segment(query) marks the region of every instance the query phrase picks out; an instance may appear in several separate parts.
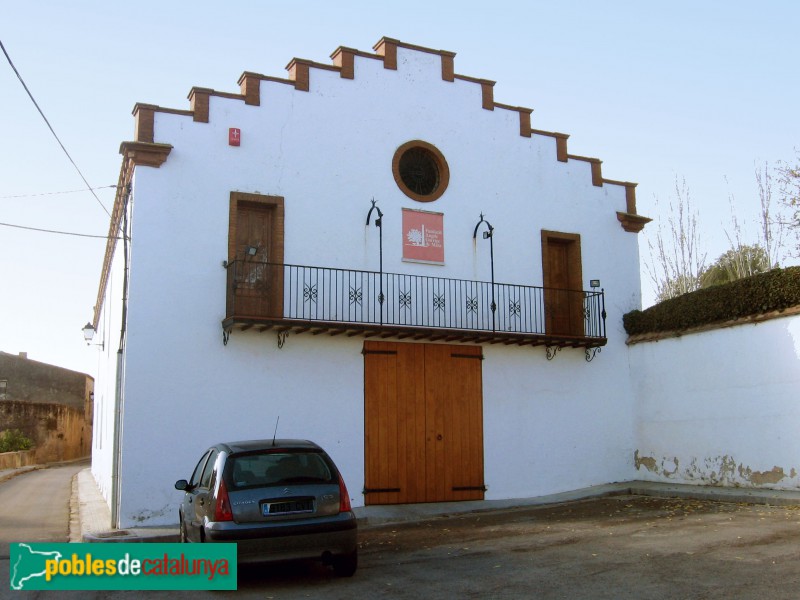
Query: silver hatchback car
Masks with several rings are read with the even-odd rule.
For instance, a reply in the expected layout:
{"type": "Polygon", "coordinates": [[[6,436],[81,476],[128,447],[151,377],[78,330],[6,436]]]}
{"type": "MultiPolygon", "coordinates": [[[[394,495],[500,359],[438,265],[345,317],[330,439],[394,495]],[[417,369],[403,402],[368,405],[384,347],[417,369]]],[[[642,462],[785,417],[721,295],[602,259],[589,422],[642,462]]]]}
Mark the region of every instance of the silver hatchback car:
{"type": "Polygon", "coordinates": [[[181,542],[237,542],[239,563],[312,558],[320,559],[330,564],[338,576],[352,576],[357,569],[357,526],[344,481],[330,457],[318,445],[306,440],[282,440],[278,439],[220,443],[208,449],[197,464],[190,479],[176,481],[175,488],[185,493],[179,509],[181,542]]]}

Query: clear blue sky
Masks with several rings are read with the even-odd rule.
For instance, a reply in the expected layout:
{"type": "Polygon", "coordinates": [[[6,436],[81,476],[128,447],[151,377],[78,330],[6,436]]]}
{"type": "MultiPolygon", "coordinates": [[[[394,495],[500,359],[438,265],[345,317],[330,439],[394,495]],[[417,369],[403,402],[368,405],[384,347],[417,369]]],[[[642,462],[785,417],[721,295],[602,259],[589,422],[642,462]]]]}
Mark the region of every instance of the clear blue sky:
{"type": "MultiPolygon", "coordinates": [[[[569,133],[569,152],[602,159],[604,177],[637,182],[639,213],[659,219],[654,200],[659,197],[662,210],[674,194],[675,177],[685,178],[700,216],[702,234],[710,261],[727,249],[723,228],[731,229],[728,199],[733,194],[739,215],[753,231],[759,213],[754,164],[792,159],[800,141],[797,24],[800,20],[800,4],[793,0],[756,2],[487,2],[406,0],[400,3],[330,1],[120,2],[1,0],[0,39],[60,138],[92,187],[115,185],[120,169],[119,143],[133,137],[132,107],[137,101],[188,110],[187,94],[193,85],[238,93],[237,77],[245,70],[283,77],[285,66],[293,56],[328,63],[330,53],[341,45],[368,51],[383,36],[456,53],[455,72],[496,81],[495,101],[533,108],[532,127],[569,133]]],[[[97,350],[84,346],[80,329],[91,318],[105,246],[104,240],[34,232],[0,225],[0,351],[27,352],[32,359],[94,374],[97,350]]],[[[35,109],[4,57],[0,57],[0,223],[104,236],[108,227],[108,216],[90,193],[51,194],[85,187],[35,109]]],[[[110,211],[115,190],[102,188],[95,192],[110,211]]],[[[646,303],[653,300],[647,277],[643,275],[646,303]]],[[[645,237],[640,236],[643,258],[648,255],[645,237]]]]}

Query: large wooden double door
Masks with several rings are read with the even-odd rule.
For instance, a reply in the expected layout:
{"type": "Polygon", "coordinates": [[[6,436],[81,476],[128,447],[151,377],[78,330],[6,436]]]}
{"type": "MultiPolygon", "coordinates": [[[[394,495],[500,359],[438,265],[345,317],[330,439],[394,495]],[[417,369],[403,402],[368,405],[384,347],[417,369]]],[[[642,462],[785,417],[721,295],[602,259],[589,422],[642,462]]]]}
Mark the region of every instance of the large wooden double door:
{"type": "Polygon", "coordinates": [[[484,499],[481,347],[464,346],[366,341],[364,345],[365,381],[365,504],[413,503],[484,499]]]}

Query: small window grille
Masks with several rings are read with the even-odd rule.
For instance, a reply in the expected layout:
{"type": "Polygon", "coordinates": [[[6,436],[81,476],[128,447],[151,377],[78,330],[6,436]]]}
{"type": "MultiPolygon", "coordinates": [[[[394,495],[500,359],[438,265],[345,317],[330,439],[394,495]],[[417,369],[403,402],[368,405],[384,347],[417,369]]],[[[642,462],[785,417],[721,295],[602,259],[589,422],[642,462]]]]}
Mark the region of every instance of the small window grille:
{"type": "Polygon", "coordinates": [[[439,150],[431,144],[420,140],[413,140],[402,145],[396,150],[392,162],[392,168],[395,181],[403,193],[414,200],[421,202],[431,202],[442,196],[447,188],[450,176],[447,161],[439,150]]]}
{"type": "Polygon", "coordinates": [[[399,168],[401,178],[407,187],[414,193],[425,196],[430,195],[438,189],[439,183],[439,171],[435,158],[431,152],[421,147],[415,147],[408,150],[400,157],[399,168]]]}

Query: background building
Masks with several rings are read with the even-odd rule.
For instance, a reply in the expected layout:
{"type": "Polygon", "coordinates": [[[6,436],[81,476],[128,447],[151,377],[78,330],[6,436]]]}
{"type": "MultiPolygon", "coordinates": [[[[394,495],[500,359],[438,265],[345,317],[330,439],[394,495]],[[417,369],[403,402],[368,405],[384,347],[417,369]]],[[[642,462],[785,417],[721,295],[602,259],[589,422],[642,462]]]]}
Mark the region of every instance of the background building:
{"type": "Polygon", "coordinates": [[[88,375],[29,359],[24,352],[15,355],[0,351],[0,432],[15,429],[19,430],[34,442],[34,449],[26,459],[30,463],[47,463],[89,456],[91,452],[94,379],[88,375]]]}

